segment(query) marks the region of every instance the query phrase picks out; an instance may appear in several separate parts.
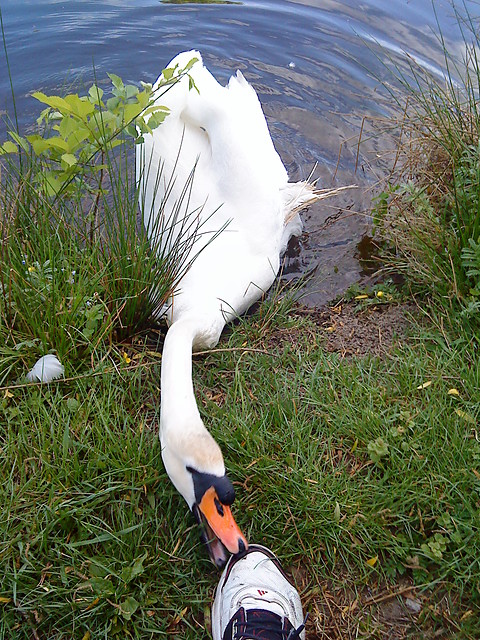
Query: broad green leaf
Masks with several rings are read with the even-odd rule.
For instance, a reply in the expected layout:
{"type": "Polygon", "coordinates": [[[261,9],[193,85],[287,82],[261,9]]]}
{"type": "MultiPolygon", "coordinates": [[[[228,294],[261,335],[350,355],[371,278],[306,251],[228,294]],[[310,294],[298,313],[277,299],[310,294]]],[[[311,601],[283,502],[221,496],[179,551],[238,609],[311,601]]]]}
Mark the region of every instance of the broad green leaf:
{"type": "Polygon", "coordinates": [[[15,143],[25,151],[28,152],[29,150],[29,145],[26,139],[18,135],[16,132],[12,131],[8,131],[8,135],[13,139],[15,143]]]}
{"type": "Polygon", "coordinates": [[[129,596],[119,604],[121,614],[126,620],[130,620],[132,616],[136,611],[140,605],[133,597],[129,596]]]}
{"type": "Polygon", "coordinates": [[[53,137],[45,139],[45,140],[49,145],[51,147],[62,151],[67,152],[70,150],[68,143],[63,139],[62,138],[57,136],[53,136],[53,137]]]}
{"type": "Polygon", "coordinates": [[[72,412],[72,413],[76,413],[80,407],[80,403],[76,398],[70,397],[66,399],[66,403],[68,410],[72,412]]]}
{"type": "Polygon", "coordinates": [[[125,132],[134,139],[137,139],[139,133],[135,125],[134,124],[130,124],[125,128],[125,132]]]}
{"type": "Polygon", "coordinates": [[[108,565],[109,563],[108,559],[101,556],[96,556],[91,559],[91,563],[89,567],[89,572],[91,576],[104,578],[112,573],[108,565]]]}
{"type": "Polygon", "coordinates": [[[189,90],[195,89],[198,94],[200,94],[200,92],[197,86],[196,85],[194,80],[192,76],[188,76],[189,78],[189,90]]]}
{"type": "Polygon", "coordinates": [[[165,80],[169,81],[172,78],[175,71],[175,68],[165,68],[162,73],[165,80]]]}
{"type": "Polygon", "coordinates": [[[91,136],[91,131],[87,128],[83,126],[77,126],[68,137],[68,142],[71,149],[77,148],[84,140],[91,136]]]}
{"type": "Polygon", "coordinates": [[[66,163],[64,164],[68,166],[66,167],[71,167],[77,164],[77,160],[75,156],[74,155],[69,153],[66,153],[61,156],[62,163],[66,163]]]}
{"type": "Polygon", "coordinates": [[[27,139],[30,143],[32,147],[35,154],[40,155],[46,151],[47,149],[51,149],[51,146],[47,140],[36,134],[27,136],[27,139]]]}
{"type": "Polygon", "coordinates": [[[91,119],[90,124],[94,123],[98,130],[102,132],[112,123],[117,121],[117,117],[115,114],[108,111],[104,111],[102,112],[97,112],[93,115],[91,119]]]}
{"type": "Polygon", "coordinates": [[[114,112],[118,107],[121,104],[122,100],[118,96],[114,96],[114,97],[109,98],[106,103],[106,107],[109,111],[114,112]]]}
{"type": "Polygon", "coordinates": [[[86,97],[82,98],[75,94],[71,94],[67,96],[66,95],[65,100],[69,105],[74,113],[84,121],[88,115],[92,114],[95,110],[95,107],[86,97]]]}
{"type": "Polygon", "coordinates": [[[67,139],[72,132],[79,127],[79,123],[75,118],[71,116],[66,116],[68,117],[63,117],[59,124],[54,126],[53,128],[58,131],[62,138],[67,139]]]}
{"type": "Polygon", "coordinates": [[[379,463],[383,457],[387,456],[389,452],[389,447],[388,443],[383,438],[379,437],[377,439],[368,443],[367,448],[370,457],[373,462],[379,463]]]}
{"type": "Polygon", "coordinates": [[[119,90],[124,88],[124,86],[123,82],[120,77],[114,74],[109,73],[107,74],[112,82],[112,83],[116,89],[120,89],[119,90]]]}
{"type": "Polygon", "coordinates": [[[169,112],[169,108],[164,106],[158,105],[152,105],[145,109],[142,114],[144,116],[151,115],[149,114],[160,112],[164,112],[166,116],[169,112]]]}
{"type": "Polygon", "coordinates": [[[149,127],[153,129],[159,126],[165,119],[168,114],[166,112],[162,111],[158,111],[151,116],[148,121],[149,127]]]}
{"type": "Polygon", "coordinates": [[[93,589],[94,593],[98,595],[103,596],[113,595],[115,591],[114,585],[111,580],[105,578],[99,577],[92,577],[89,581],[93,589]]]}
{"type": "Polygon", "coordinates": [[[140,106],[141,106],[143,110],[149,103],[151,92],[150,93],[145,90],[143,91],[138,93],[136,97],[138,102],[140,106]]]}
{"type": "Polygon", "coordinates": [[[199,59],[197,57],[193,57],[187,64],[182,71],[182,73],[187,73],[199,59]]]}
{"type": "Polygon", "coordinates": [[[48,96],[41,92],[35,92],[31,95],[39,101],[61,112],[71,113],[72,109],[68,102],[64,99],[57,96],[48,96]]]}
{"type": "Polygon", "coordinates": [[[1,146],[0,149],[0,154],[5,154],[18,153],[18,147],[14,142],[6,140],[1,146]]]}
{"type": "Polygon", "coordinates": [[[49,115],[51,112],[51,107],[47,107],[41,111],[40,115],[37,119],[37,124],[40,126],[44,120],[45,122],[49,119],[49,115]]]}
{"type": "Polygon", "coordinates": [[[144,570],[143,563],[149,554],[145,553],[144,555],[136,559],[134,563],[131,567],[125,567],[120,574],[123,581],[128,583],[132,580],[137,576],[143,574],[144,570]]]}
{"type": "Polygon", "coordinates": [[[128,123],[134,120],[140,113],[142,109],[141,109],[140,105],[136,104],[128,104],[125,106],[124,113],[124,123],[128,123]]]}
{"type": "Polygon", "coordinates": [[[103,89],[102,89],[96,85],[92,85],[89,90],[89,96],[94,100],[95,104],[99,104],[103,107],[102,98],[104,94],[104,93],[103,89]]]}
{"type": "Polygon", "coordinates": [[[43,174],[43,184],[46,192],[48,196],[54,196],[58,194],[65,183],[59,176],[52,171],[43,174]]]}
{"type": "Polygon", "coordinates": [[[127,100],[136,96],[139,92],[138,88],[136,86],[132,85],[126,85],[125,88],[126,96],[127,100]]]}

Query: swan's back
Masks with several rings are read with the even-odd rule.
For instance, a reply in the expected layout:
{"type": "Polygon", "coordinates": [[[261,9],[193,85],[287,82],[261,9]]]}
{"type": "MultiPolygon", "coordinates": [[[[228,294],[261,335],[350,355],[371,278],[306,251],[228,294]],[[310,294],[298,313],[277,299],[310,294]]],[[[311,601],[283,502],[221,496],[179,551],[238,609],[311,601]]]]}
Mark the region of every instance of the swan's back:
{"type": "Polygon", "coordinates": [[[183,314],[218,315],[221,324],[236,314],[242,312],[265,292],[273,281],[278,270],[280,253],[285,243],[285,219],[289,200],[292,209],[299,198],[291,193],[292,187],[300,193],[301,187],[289,186],[287,173],[273,145],[257,95],[240,72],[231,78],[226,87],[221,86],[203,65],[201,56],[196,50],[177,55],[168,67],[181,70],[195,57],[196,61],[184,76],[157,99],[158,103],[168,107],[170,111],[164,122],[150,135],[145,135],[137,159],[145,224],[151,236],[155,233],[152,219],[176,220],[175,225],[170,224],[169,243],[181,231],[180,221],[195,220],[200,224],[201,237],[193,249],[194,253],[211,239],[213,234],[226,227],[200,254],[182,280],[170,314],[170,320],[174,321],[183,314]],[[190,88],[189,76],[193,79],[194,87],[190,88]]]}

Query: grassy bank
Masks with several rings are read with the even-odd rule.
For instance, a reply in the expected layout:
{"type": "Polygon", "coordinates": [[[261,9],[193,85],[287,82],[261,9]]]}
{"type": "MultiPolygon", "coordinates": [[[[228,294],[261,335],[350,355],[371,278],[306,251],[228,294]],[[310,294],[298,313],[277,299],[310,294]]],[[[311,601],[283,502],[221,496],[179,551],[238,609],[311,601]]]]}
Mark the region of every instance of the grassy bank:
{"type": "MultiPolygon", "coordinates": [[[[204,420],[221,446],[238,495],[234,515],[249,539],[272,547],[291,573],[309,613],[309,638],[478,637],[480,554],[479,514],[480,493],[480,369],[478,327],[478,183],[475,176],[480,124],[468,100],[458,101],[423,119],[429,95],[437,106],[436,87],[424,79],[410,122],[410,141],[426,140],[427,147],[403,145],[415,149],[381,196],[375,213],[378,231],[394,253],[391,266],[405,275],[406,290],[392,294],[380,285],[347,304],[344,300],[328,313],[309,313],[277,294],[226,332],[218,349],[194,359],[195,384],[204,420]],[[442,128],[439,115],[460,110],[473,136],[458,135],[450,148],[443,134],[457,131],[457,118],[442,128]],[[372,349],[358,349],[358,326],[369,326],[372,349]],[[435,166],[429,149],[442,154],[441,172],[421,170],[435,166]],[[387,341],[383,327],[393,327],[387,341]]],[[[193,519],[163,470],[158,439],[160,356],[163,331],[147,320],[182,275],[185,245],[179,244],[174,273],[170,259],[153,255],[136,219],[136,194],[128,175],[128,158],[105,144],[114,139],[96,116],[103,98],[94,89],[85,100],[54,104],[77,124],[64,126],[65,143],[73,146],[57,155],[58,142],[13,138],[3,151],[20,151],[22,161],[3,164],[1,190],[0,327],[0,637],[33,639],[146,638],[168,635],[189,638],[209,638],[209,609],[218,574],[207,560],[193,519]],[[46,384],[25,384],[25,374],[40,355],[56,351],[65,366],[65,379],[46,384]],[[90,131],[92,148],[83,156],[79,136],[69,137],[81,125],[90,131]],[[162,284],[153,303],[148,294],[154,282],[162,284]]],[[[115,77],[114,98],[107,111],[123,108],[113,130],[126,123],[125,106],[147,107],[115,77]]]]}
{"type": "MultiPolygon", "coordinates": [[[[480,445],[477,433],[480,370],[477,348],[469,341],[450,349],[436,330],[415,331],[382,358],[346,358],[324,350],[327,328],[291,311],[267,329],[260,316],[236,326],[218,351],[196,361],[195,377],[205,419],[221,445],[239,494],[234,513],[249,538],[271,546],[295,573],[307,609],[311,611],[311,633],[319,635],[327,620],[318,613],[325,604],[322,589],[337,579],[358,598],[361,611],[365,585],[374,593],[393,590],[406,577],[423,610],[410,620],[412,634],[443,627],[451,635],[459,628],[474,638],[478,611],[479,546],[478,519],[480,445]],[[438,591],[451,600],[450,608],[435,605],[438,591]]],[[[159,366],[149,347],[125,348],[131,363],[121,362],[108,373],[50,385],[2,389],[1,512],[2,630],[4,637],[115,637],[145,638],[172,631],[183,637],[208,637],[206,613],[218,575],[205,557],[193,520],[163,471],[157,434],[159,366]]],[[[358,621],[361,638],[383,628],[369,610],[358,621]]]]}

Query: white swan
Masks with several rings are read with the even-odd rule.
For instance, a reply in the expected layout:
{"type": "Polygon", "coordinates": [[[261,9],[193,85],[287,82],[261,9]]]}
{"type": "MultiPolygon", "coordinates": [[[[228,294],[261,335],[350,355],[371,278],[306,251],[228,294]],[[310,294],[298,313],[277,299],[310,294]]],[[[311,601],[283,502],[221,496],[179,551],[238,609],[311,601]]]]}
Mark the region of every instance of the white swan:
{"type": "Polygon", "coordinates": [[[145,225],[154,244],[160,240],[155,235],[159,216],[165,216],[161,227],[168,229],[160,243],[169,242],[189,226],[199,224],[199,237],[191,251],[195,254],[203,247],[172,297],[167,313],[169,328],[162,348],[160,437],[165,468],[174,485],[206,527],[210,557],[220,567],[226,560],[225,548],[235,554],[248,545],[228,509],[234,498],[233,486],[225,474],[225,466],[220,448],[203,424],[195,399],[192,378],[192,350],[210,349],[217,344],[225,323],[246,310],[268,290],[278,272],[281,256],[291,235],[302,230],[298,210],[317,197],[311,185],[305,182],[289,183],[287,173],[273,145],[257,95],[239,71],[225,87],[221,86],[204,66],[199,51],[180,53],[168,66],[181,79],[156,100],[169,108],[169,114],[162,125],[146,136],[137,151],[137,176],[145,225]],[[179,73],[191,60],[196,60],[186,76],[179,73]]]}

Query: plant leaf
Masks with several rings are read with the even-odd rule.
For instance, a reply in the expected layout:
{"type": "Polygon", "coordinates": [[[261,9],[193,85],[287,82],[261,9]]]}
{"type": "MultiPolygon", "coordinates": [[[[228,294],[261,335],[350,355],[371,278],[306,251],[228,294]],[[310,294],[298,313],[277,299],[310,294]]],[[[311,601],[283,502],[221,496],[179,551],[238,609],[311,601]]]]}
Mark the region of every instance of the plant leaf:
{"type": "Polygon", "coordinates": [[[62,163],[63,162],[68,166],[66,167],[71,167],[77,164],[77,160],[75,156],[70,153],[66,153],[61,156],[62,163]]]}
{"type": "Polygon", "coordinates": [[[119,604],[121,614],[126,620],[130,620],[132,616],[136,611],[140,605],[133,597],[129,596],[119,604]]]}
{"type": "Polygon", "coordinates": [[[454,410],[456,414],[467,422],[474,425],[476,424],[476,421],[474,417],[470,414],[458,408],[455,408],[454,410]]]}
{"type": "Polygon", "coordinates": [[[111,580],[100,577],[94,577],[96,576],[90,578],[89,582],[91,585],[96,595],[105,596],[112,595],[116,592],[113,584],[111,580]]]}
{"type": "Polygon", "coordinates": [[[371,567],[375,566],[378,560],[378,555],[375,556],[366,560],[366,564],[370,566],[371,567]]]}
{"type": "Polygon", "coordinates": [[[432,382],[433,381],[429,380],[423,383],[418,386],[417,385],[417,390],[421,390],[429,387],[432,383],[432,382]]]}
{"type": "Polygon", "coordinates": [[[121,577],[124,582],[128,583],[133,580],[137,576],[143,574],[144,570],[143,563],[149,554],[145,553],[144,555],[139,558],[137,558],[131,567],[127,567],[123,569],[121,573],[121,577]]]}
{"type": "Polygon", "coordinates": [[[32,95],[34,98],[47,105],[63,113],[71,113],[72,109],[66,100],[58,96],[48,96],[41,92],[34,92],[32,95]]]}
{"type": "Polygon", "coordinates": [[[0,155],[5,154],[14,153],[18,153],[18,148],[17,146],[14,142],[6,140],[1,146],[0,149],[0,155]]]}

